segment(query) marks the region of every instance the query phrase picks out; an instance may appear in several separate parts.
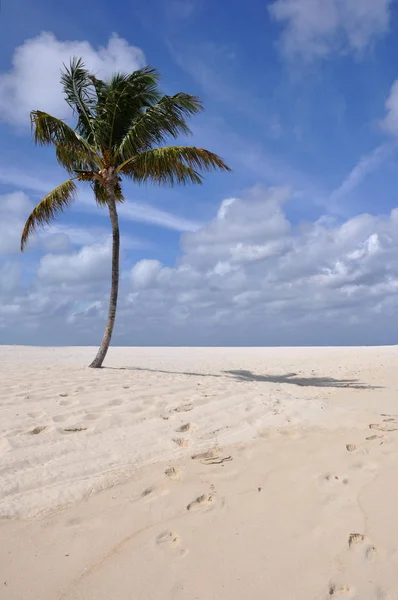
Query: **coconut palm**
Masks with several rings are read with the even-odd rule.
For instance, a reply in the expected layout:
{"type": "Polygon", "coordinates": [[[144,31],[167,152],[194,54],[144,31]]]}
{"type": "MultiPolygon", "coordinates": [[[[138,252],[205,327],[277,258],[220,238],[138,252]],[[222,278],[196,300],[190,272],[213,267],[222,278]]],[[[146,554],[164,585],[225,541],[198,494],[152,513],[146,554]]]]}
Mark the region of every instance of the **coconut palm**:
{"type": "Polygon", "coordinates": [[[76,121],[75,129],[48,113],[37,110],[31,111],[31,123],[35,142],[40,145],[54,145],[58,162],[66,169],[71,177],[54,189],[38,203],[27,220],[21,236],[21,251],[36,227],[48,224],[75,199],[77,192],[76,182],[90,182],[97,205],[108,208],[112,229],[112,275],[108,317],[104,334],[97,354],[90,366],[94,368],[101,367],[110,344],[116,314],[119,280],[119,253],[120,241],[117,205],[124,200],[121,185],[122,178],[126,177],[139,184],[150,182],[160,185],[202,184],[202,172],[218,169],[227,171],[231,170],[219,156],[204,149],[190,146],[166,146],[167,139],[190,133],[185,119],[204,109],[198,97],[180,92],[172,96],[161,95],[158,85],[159,74],[152,67],[146,67],[129,74],[116,73],[108,81],[102,81],[85,69],[82,59],[72,58],[69,67],[63,67],[61,81],[66,101],[73,110],[76,121]]]}

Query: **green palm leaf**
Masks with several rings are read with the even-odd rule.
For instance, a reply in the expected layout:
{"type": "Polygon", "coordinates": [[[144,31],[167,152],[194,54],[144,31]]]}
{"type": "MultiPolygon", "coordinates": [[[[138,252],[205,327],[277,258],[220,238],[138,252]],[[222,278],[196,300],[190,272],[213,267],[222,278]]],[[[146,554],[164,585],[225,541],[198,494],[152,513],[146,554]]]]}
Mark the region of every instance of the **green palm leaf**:
{"type": "Polygon", "coordinates": [[[71,180],[67,180],[52,191],[38,203],[27,220],[21,236],[21,250],[23,251],[30,236],[38,226],[43,226],[52,222],[58,213],[62,211],[71,204],[75,197],[77,189],[75,183],[71,180]]]}
{"type": "Polygon", "coordinates": [[[139,183],[143,183],[149,181],[162,185],[173,185],[177,183],[183,184],[190,183],[202,183],[202,178],[198,171],[209,171],[217,169],[230,171],[230,169],[219,156],[202,148],[179,146],[172,146],[168,147],[157,148],[141,153],[134,157],[122,163],[118,169],[120,173],[132,178],[139,183]]]}
{"type": "Polygon", "coordinates": [[[81,58],[72,57],[69,67],[64,66],[61,76],[61,82],[65,96],[66,101],[78,117],[77,126],[77,130],[91,143],[95,143],[95,133],[94,124],[96,100],[96,96],[93,92],[93,86],[90,74],[85,68],[84,64],[81,58]]]}
{"type": "Polygon", "coordinates": [[[54,144],[56,148],[57,161],[68,170],[71,174],[75,168],[88,169],[98,167],[100,163],[100,159],[95,149],[81,136],[63,121],[47,113],[37,110],[31,111],[31,124],[35,143],[42,146],[54,144]]]}
{"type": "Polygon", "coordinates": [[[100,92],[96,109],[96,122],[97,138],[105,148],[111,149],[119,145],[133,123],[141,116],[143,109],[155,103],[160,97],[157,84],[159,76],[157,72],[149,66],[128,75],[115,74],[100,92]]]}
{"type": "Polygon", "coordinates": [[[200,99],[195,96],[183,93],[178,93],[173,96],[165,96],[156,104],[147,109],[143,115],[135,122],[124,138],[118,149],[118,153],[122,160],[126,160],[129,157],[143,150],[148,150],[156,144],[161,144],[169,137],[175,138],[181,134],[187,135],[191,133],[186,121],[186,117],[196,114],[203,109],[200,99]]]}

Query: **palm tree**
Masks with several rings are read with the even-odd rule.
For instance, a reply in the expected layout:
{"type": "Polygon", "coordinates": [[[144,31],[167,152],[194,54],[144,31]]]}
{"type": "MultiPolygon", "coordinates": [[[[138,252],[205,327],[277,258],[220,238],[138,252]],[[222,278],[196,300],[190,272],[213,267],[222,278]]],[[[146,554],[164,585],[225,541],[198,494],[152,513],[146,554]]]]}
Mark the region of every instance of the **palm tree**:
{"type": "Polygon", "coordinates": [[[75,130],[61,120],[45,112],[35,110],[31,112],[31,123],[35,142],[40,145],[54,145],[58,161],[72,177],[54,189],[38,203],[27,220],[22,233],[21,246],[22,252],[29,237],[36,227],[48,224],[74,200],[77,192],[76,182],[89,182],[93,190],[95,199],[99,206],[108,208],[112,229],[112,272],[108,319],[100,347],[90,367],[97,368],[101,367],[110,344],[116,314],[119,280],[119,253],[120,241],[117,204],[123,201],[121,182],[123,176],[141,184],[147,182],[163,185],[202,183],[201,171],[219,170],[231,171],[219,156],[204,149],[188,146],[162,146],[167,140],[190,132],[185,119],[204,109],[198,97],[180,92],[172,96],[161,95],[158,85],[159,74],[152,67],[145,67],[128,75],[117,73],[107,81],[102,81],[85,69],[82,59],[72,58],[69,67],[63,67],[61,81],[66,101],[72,109],[77,120],[75,130]]]}

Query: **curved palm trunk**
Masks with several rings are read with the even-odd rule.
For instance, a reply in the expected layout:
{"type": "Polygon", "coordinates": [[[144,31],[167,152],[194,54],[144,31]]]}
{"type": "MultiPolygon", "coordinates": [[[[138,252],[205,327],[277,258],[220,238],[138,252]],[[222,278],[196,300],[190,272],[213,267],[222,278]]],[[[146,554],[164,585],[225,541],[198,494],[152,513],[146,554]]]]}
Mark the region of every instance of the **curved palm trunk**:
{"type": "Polygon", "coordinates": [[[89,366],[92,368],[100,368],[105,358],[110,344],[116,315],[119,281],[119,260],[120,238],[118,217],[113,189],[109,194],[108,205],[112,229],[112,271],[111,286],[108,317],[107,323],[101,344],[94,360],[89,366]]]}

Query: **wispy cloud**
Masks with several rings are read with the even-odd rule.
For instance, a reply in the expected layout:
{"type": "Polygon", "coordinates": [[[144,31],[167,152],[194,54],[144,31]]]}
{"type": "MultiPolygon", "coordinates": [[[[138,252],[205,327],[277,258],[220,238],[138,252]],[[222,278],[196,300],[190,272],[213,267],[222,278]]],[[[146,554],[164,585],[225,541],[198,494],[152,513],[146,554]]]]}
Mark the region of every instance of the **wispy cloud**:
{"type": "Polygon", "coordinates": [[[354,191],[364,180],[369,174],[377,170],[382,163],[395,151],[396,147],[393,143],[384,143],[375,148],[372,152],[360,158],[358,162],[345,178],[339,187],[337,188],[330,194],[329,201],[336,206],[348,195],[354,191]]]}
{"type": "Polygon", "coordinates": [[[129,201],[119,206],[119,214],[124,218],[129,220],[158,226],[181,232],[188,231],[195,231],[200,228],[202,224],[197,221],[184,218],[157,208],[147,204],[142,204],[129,201]]]}
{"type": "MultiPolygon", "coordinates": [[[[110,227],[96,227],[90,226],[90,228],[75,226],[65,225],[61,223],[54,223],[51,228],[47,229],[42,233],[39,233],[40,237],[56,234],[62,234],[68,236],[71,243],[76,246],[86,246],[98,243],[104,243],[110,236],[110,227]]],[[[128,250],[141,249],[149,249],[154,246],[146,240],[141,239],[137,237],[123,234],[123,248],[128,250]]]]}
{"type": "MultiPolygon", "coordinates": [[[[171,213],[157,208],[149,204],[132,201],[129,201],[119,206],[119,213],[122,218],[132,221],[139,222],[181,232],[190,231],[195,231],[201,226],[200,222],[171,213]]],[[[0,182],[18,189],[23,189],[43,194],[47,193],[59,183],[29,174],[15,168],[0,167],[0,182]]],[[[100,215],[105,215],[105,211],[98,211],[93,196],[92,192],[86,189],[80,189],[78,201],[75,205],[76,210],[84,212],[89,212],[96,211],[100,215]]]]}
{"type": "Polygon", "coordinates": [[[283,26],[281,37],[281,46],[284,53],[287,57],[299,56],[306,59],[323,58],[334,52],[348,51],[361,52],[378,37],[387,32],[393,0],[277,0],[268,6],[271,17],[283,26]]]}
{"type": "Polygon", "coordinates": [[[385,105],[386,111],[386,115],[384,119],[380,123],[382,129],[386,132],[396,137],[398,134],[398,80],[395,80],[391,88],[390,94],[386,101],[385,105]]]}
{"type": "Polygon", "coordinates": [[[32,175],[16,168],[10,167],[0,167],[0,183],[21,189],[25,189],[36,192],[43,193],[47,193],[59,184],[59,182],[53,181],[32,175]]]}

